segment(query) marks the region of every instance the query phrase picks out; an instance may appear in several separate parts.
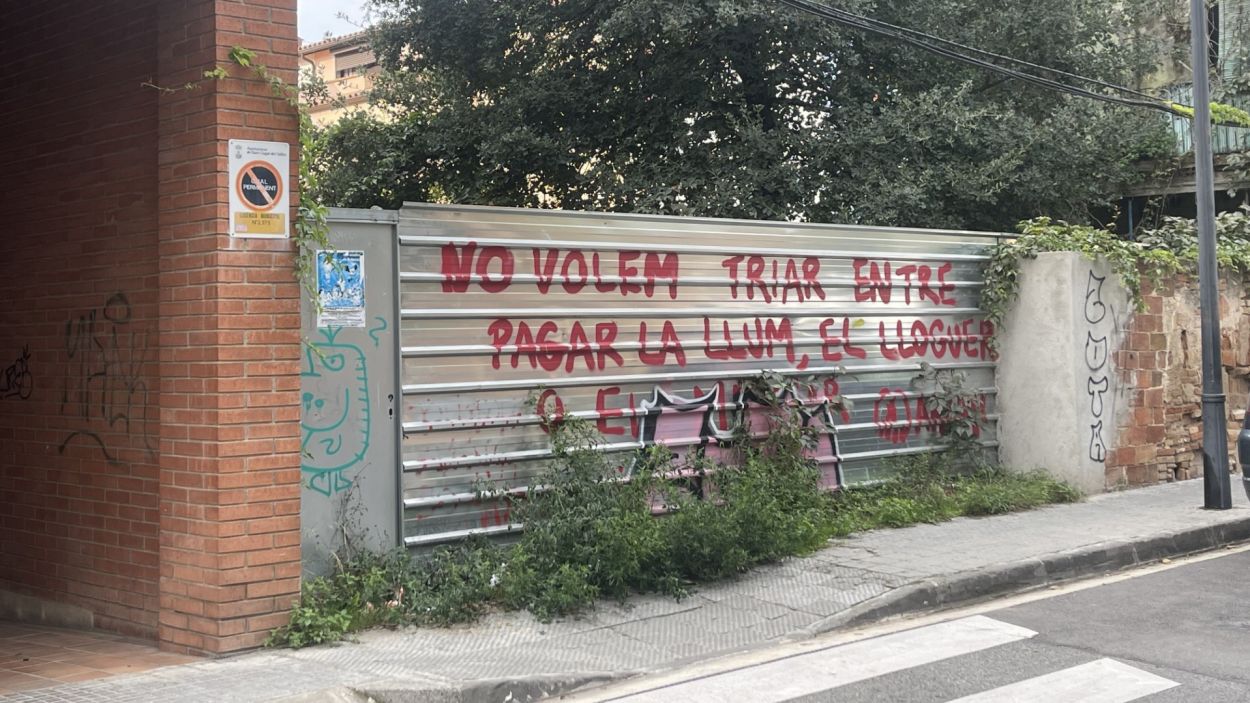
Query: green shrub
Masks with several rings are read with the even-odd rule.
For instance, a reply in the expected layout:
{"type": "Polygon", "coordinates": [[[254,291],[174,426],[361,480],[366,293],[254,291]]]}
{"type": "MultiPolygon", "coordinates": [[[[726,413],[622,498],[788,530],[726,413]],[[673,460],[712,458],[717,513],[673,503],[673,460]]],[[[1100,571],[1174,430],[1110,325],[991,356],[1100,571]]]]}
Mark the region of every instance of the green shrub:
{"type": "Polygon", "coordinates": [[[737,533],[738,542],[752,563],[774,561],[783,557],[812,551],[822,545],[831,534],[829,499],[820,486],[821,473],[818,466],[801,454],[748,448],[742,465],[723,469],[714,476],[714,484],[725,505],[716,516],[737,533]]]}
{"type": "Polygon", "coordinates": [[[841,535],[882,527],[900,527],[920,523],[935,523],[961,516],[984,516],[1031,509],[1047,504],[1073,502],[1082,499],[1079,490],[1042,472],[1016,473],[988,466],[957,452],[930,452],[896,459],[893,465],[893,478],[879,485],[841,491],[834,498],[834,534],[841,535]]]}
{"type": "Polygon", "coordinates": [[[404,595],[400,600],[403,618],[409,622],[444,626],[476,620],[496,597],[496,586],[508,557],[502,549],[481,537],[474,537],[459,545],[436,550],[423,562],[414,562],[414,568],[403,576],[404,595]]]}
{"type": "MultiPolygon", "coordinates": [[[[515,519],[526,527],[515,549],[529,574],[523,576],[534,584],[543,584],[558,576],[554,583],[571,593],[586,593],[624,600],[631,592],[663,591],[677,593],[677,581],[668,560],[664,528],[653,516],[657,472],[663,468],[651,460],[642,461],[629,480],[608,456],[596,450],[600,439],[586,422],[571,419],[552,424],[551,433],[556,459],[538,478],[537,487],[524,498],[512,501],[511,510],[515,519]],[[572,579],[580,573],[585,579],[585,588],[572,588],[572,579]]],[[[560,598],[553,602],[579,602],[571,598],[560,598]]]]}
{"type": "Polygon", "coordinates": [[[514,556],[518,563],[514,577],[505,587],[504,603],[511,609],[527,609],[539,620],[546,622],[560,616],[576,613],[592,606],[601,593],[593,584],[589,566],[574,564],[567,562],[559,563],[550,571],[541,571],[528,565],[529,555],[519,550],[514,556]]]}
{"type": "MultiPolygon", "coordinates": [[[[655,448],[638,457],[627,476],[617,460],[598,451],[600,438],[585,421],[547,419],[555,457],[523,498],[506,498],[513,519],[526,527],[514,543],[503,545],[475,537],[416,558],[403,549],[383,554],[360,554],[338,562],[334,574],[307,582],[289,624],[271,634],[269,644],[301,647],[336,640],[348,632],[380,625],[444,626],[473,621],[493,609],[528,610],[541,621],[584,611],[602,596],[624,601],[632,593],[658,592],[681,598],[692,584],[730,577],[759,564],[811,552],[831,538],[863,530],[945,520],[958,515],[986,515],[1080,499],[1074,488],[1039,473],[1014,474],[982,466],[963,440],[956,451],[915,455],[896,461],[892,478],[877,485],[829,492],[822,489],[820,467],[806,455],[816,436],[789,401],[790,391],[776,378],[762,378],[751,391],[765,404],[763,440],[747,441],[745,431],[730,448],[736,459],[727,467],[695,457],[680,468],[665,449],[655,448]]],[[[937,406],[963,416],[965,404],[956,402],[937,406]]],[[[950,390],[959,379],[927,378],[950,390]]]]}
{"type": "Polygon", "coordinates": [[[998,469],[980,471],[972,477],[960,483],[959,503],[961,514],[972,516],[992,515],[1031,509],[1052,503],[1072,502],[1080,498],[1079,491],[1067,484],[1054,480],[1043,472],[1013,473],[998,469]]]}
{"type": "Polygon", "coordinates": [[[351,627],[356,612],[346,607],[334,607],[333,601],[339,600],[331,595],[335,588],[329,580],[319,578],[305,583],[302,588],[300,601],[293,607],[288,625],[274,630],[266,640],[266,646],[286,646],[298,648],[339,640],[351,627]]]}
{"type": "Polygon", "coordinates": [[[884,497],[874,506],[870,515],[873,526],[896,527],[902,527],[925,521],[926,516],[920,503],[914,499],[898,497],[884,497]]]}
{"type": "Polygon", "coordinates": [[[691,496],[679,501],[674,501],[669,515],[659,521],[664,525],[669,559],[683,579],[690,582],[697,582],[718,580],[747,570],[754,561],[742,543],[740,526],[735,521],[726,519],[727,507],[712,500],[701,500],[691,496]]]}

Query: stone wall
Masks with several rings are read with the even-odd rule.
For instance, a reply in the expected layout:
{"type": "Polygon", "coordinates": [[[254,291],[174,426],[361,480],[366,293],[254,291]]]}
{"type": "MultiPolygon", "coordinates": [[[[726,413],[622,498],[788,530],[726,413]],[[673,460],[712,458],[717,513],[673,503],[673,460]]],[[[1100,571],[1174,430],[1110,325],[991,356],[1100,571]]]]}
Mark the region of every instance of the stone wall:
{"type": "MultiPolygon", "coordinates": [[[[1017,469],[1042,468],[1090,493],[1202,476],[1201,333],[1197,279],[1190,275],[1175,276],[1157,285],[1143,280],[1143,306],[1135,309],[1122,285],[1104,262],[1091,262],[1072,252],[1047,253],[1022,264],[1018,299],[999,333],[1000,357],[998,375],[1001,461],[1017,469]]],[[[1250,291],[1243,276],[1230,274],[1220,280],[1222,354],[1231,468],[1238,472],[1235,442],[1250,399],[1250,291]]]]}
{"type": "MultiPolygon", "coordinates": [[[[1198,477],[1203,473],[1201,450],[1201,330],[1196,277],[1180,276],[1156,286],[1143,283],[1144,310],[1132,315],[1123,344],[1114,359],[1120,383],[1132,389],[1128,399],[1129,411],[1121,420],[1115,449],[1109,453],[1106,464],[1106,487],[1142,485],[1198,477]]],[[[1244,278],[1231,273],[1220,280],[1222,355],[1229,430],[1230,466],[1237,472],[1236,439],[1250,396],[1250,298],[1244,278]]]]}

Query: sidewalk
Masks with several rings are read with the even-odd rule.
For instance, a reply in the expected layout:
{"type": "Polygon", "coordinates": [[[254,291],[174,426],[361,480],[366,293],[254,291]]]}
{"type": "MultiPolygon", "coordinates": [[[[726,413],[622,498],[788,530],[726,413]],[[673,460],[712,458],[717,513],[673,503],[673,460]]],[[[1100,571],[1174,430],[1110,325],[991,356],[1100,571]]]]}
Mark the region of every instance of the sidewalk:
{"type": "Polygon", "coordinates": [[[903,613],[916,612],[1041,586],[1054,581],[1092,575],[1250,539],[1250,508],[1235,476],[1233,511],[1202,511],[1202,481],[1190,481],[1095,497],[1085,502],[1012,515],[874,532],[842,540],[811,556],[760,569],[737,580],[704,587],[680,603],[664,597],[636,597],[626,607],[606,603],[582,619],[543,624],[524,614],[497,614],[473,626],[446,630],[375,631],[363,634],[356,643],[294,651],[267,651],[161,669],[142,674],[2,696],[2,702],[99,701],[366,701],[523,701],[593,682],[646,673],[903,613]]]}

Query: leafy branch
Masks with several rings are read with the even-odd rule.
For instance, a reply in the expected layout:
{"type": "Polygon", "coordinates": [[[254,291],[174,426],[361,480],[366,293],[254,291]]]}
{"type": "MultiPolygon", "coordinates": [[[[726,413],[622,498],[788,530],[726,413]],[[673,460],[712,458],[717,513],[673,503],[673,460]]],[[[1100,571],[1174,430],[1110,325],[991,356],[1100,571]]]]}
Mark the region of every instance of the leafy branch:
{"type": "MultiPolygon", "coordinates": [[[[1010,306],[1018,296],[1021,262],[1047,252],[1072,251],[1092,260],[1102,258],[1109,263],[1139,310],[1144,306],[1141,293],[1142,277],[1156,283],[1168,275],[1197,269],[1198,249],[1195,221],[1182,218],[1165,218],[1162,227],[1142,232],[1135,242],[1120,239],[1114,232],[1040,217],[1020,223],[1021,236],[1013,240],[1001,242],[991,249],[989,261],[984,268],[984,286],[979,305],[997,329],[1001,329],[1010,306]]],[[[1243,206],[1239,211],[1219,214],[1216,221],[1217,258],[1221,268],[1245,273],[1250,271],[1250,206],[1243,206]]]]}
{"type": "Polygon", "coordinates": [[[911,381],[912,389],[925,394],[924,401],[926,411],[937,420],[939,433],[951,451],[957,456],[974,462],[981,457],[981,448],[978,442],[981,432],[981,422],[986,418],[984,404],[977,391],[969,386],[966,373],[950,369],[938,369],[926,362],[920,362],[921,370],[911,381]]]}
{"type": "MultiPolygon", "coordinates": [[[[1250,113],[1234,106],[1212,101],[1210,105],[1210,113],[1212,125],[1239,127],[1245,128],[1250,127],[1250,113]]],[[[1193,120],[1195,115],[1194,108],[1173,102],[1169,105],[1173,112],[1193,120]]]]}
{"type": "Polygon", "coordinates": [[[189,91],[196,90],[204,83],[210,81],[224,80],[229,77],[227,69],[221,66],[214,66],[213,68],[204,70],[201,75],[201,78],[195,81],[191,81],[177,87],[162,86],[151,81],[145,81],[140,84],[143,87],[154,89],[166,95],[176,93],[182,91],[189,91]]]}
{"type": "Polygon", "coordinates": [[[238,66],[249,70],[268,85],[274,96],[287,102],[298,113],[300,145],[299,172],[300,194],[298,212],[294,227],[294,238],[296,245],[296,277],[314,305],[320,307],[320,302],[316,288],[316,251],[332,249],[329,241],[328,208],[313,195],[319,190],[318,175],[305,155],[315,148],[316,130],[307,107],[300,99],[300,87],[288,83],[257,61],[254,51],[235,45],[229,53],[229,59],[238,66]]]}
{"type": "Polygon", "coordinates": [[[1141,275],[1142,265],[1154,278],[1179,269],[1180,263],[1175,253],[1165,250],[1148,250],[1135,243],[1120,239],[1114,232],[1040,217],[1020,223],[1021,237],[1000,243],[991,248],[990,259],[984,269],[984,284],[979,305],[997,330],[1003,327],[1007,313],[1019,292],[1021,263],[1025,260],[1034,259],[1041,253],[1068,251],[1078,253],[1090,260],[1105,258],[1128,291],[1131,299],[1139,309],[1143,304],[1141,294],[1141,275]]]}

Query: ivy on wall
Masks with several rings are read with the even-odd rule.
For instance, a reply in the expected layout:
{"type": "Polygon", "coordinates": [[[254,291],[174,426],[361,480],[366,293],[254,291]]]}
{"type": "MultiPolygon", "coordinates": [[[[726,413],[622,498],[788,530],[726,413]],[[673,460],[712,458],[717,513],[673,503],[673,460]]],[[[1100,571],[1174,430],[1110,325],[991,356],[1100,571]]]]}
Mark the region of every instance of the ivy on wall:
{"type": "MultiPolygon", "coordinates": [[[[314,305],[320,311],[320,299],[316,291],[316,251],[333,249],[329,242],[328,207],[315,195],[320,192],[319,176],[304,155],[315,149],[318,135],[305,102],[300,99],[300,87],[290,84],[271,72],[264,64],[256,63],[256,53],[241,46],[234,46],[229,53],[229,60],[236,65],[249,71],[267,84],[274,96],[287,102],[297,113],[299,125],[299,145],[300,153],[298,177],[300,188],[299,206],[295,221],[293,238],[296,245],[296,278],[314,305]]],[[[163,86],[144,81],[143,86],[165,93],[197,90],[206,82],[224,80],[231,76],[226,66],[217,65],[202,72],[200,79],[175,87],[163,86]]],[[[324,84],[313,86],[312,91],[324,93],[324,84]]]]}
{"type": "Polygon", "coordinates": [[[229,53],[230,60],[240,67],[248,69],[267,84],[274,96],[287,102],[297,112],[299,123],[299,143],[300,153],[298,174],[300,187],[298,212],[295,220],[293,238],[296,245],[296,277],[309,299],[319,308],[320,300],[316,288],[316,251],[332,249],[329,242],[328,208],[314,194],[319,192],[318,174],[311,168],[310,160],[302,157],[315,147],[316,131],[306,104],[301,100],[299,86],[289,84],[269,70],[265,65],[257,63],[255,52],[235,45],[229,53]]]}
{"type": "MultiPolygon", "coordinates": [[[[1143,277],[1155,283],[1166,276],[1184,271],[1195,271],[1198,257],[1196,226],[1194,221],[1183,218],[1165,218],[1163,225],[1156,229],[1144,231],[1135,242],[1121,239],[1112,231],[1040,217],[1019,223],[1020,237],[993,246],[984,271],[985,284],[979,304],[997,330],[1002,328],[1008,311],[1018,295],[1021,263],[1042,253],[1065,251],[1075,252],[1091,260],[1102,258],[1108,262],[1138,308],[1142,306],[1141,286],[1143,277]]],[[[1222,213],[1217,219],[1217,257],[1221,269],[1243,273],[1250,272],[1250,206],[1243,206],[1239,212],[1222,213]]]]}

